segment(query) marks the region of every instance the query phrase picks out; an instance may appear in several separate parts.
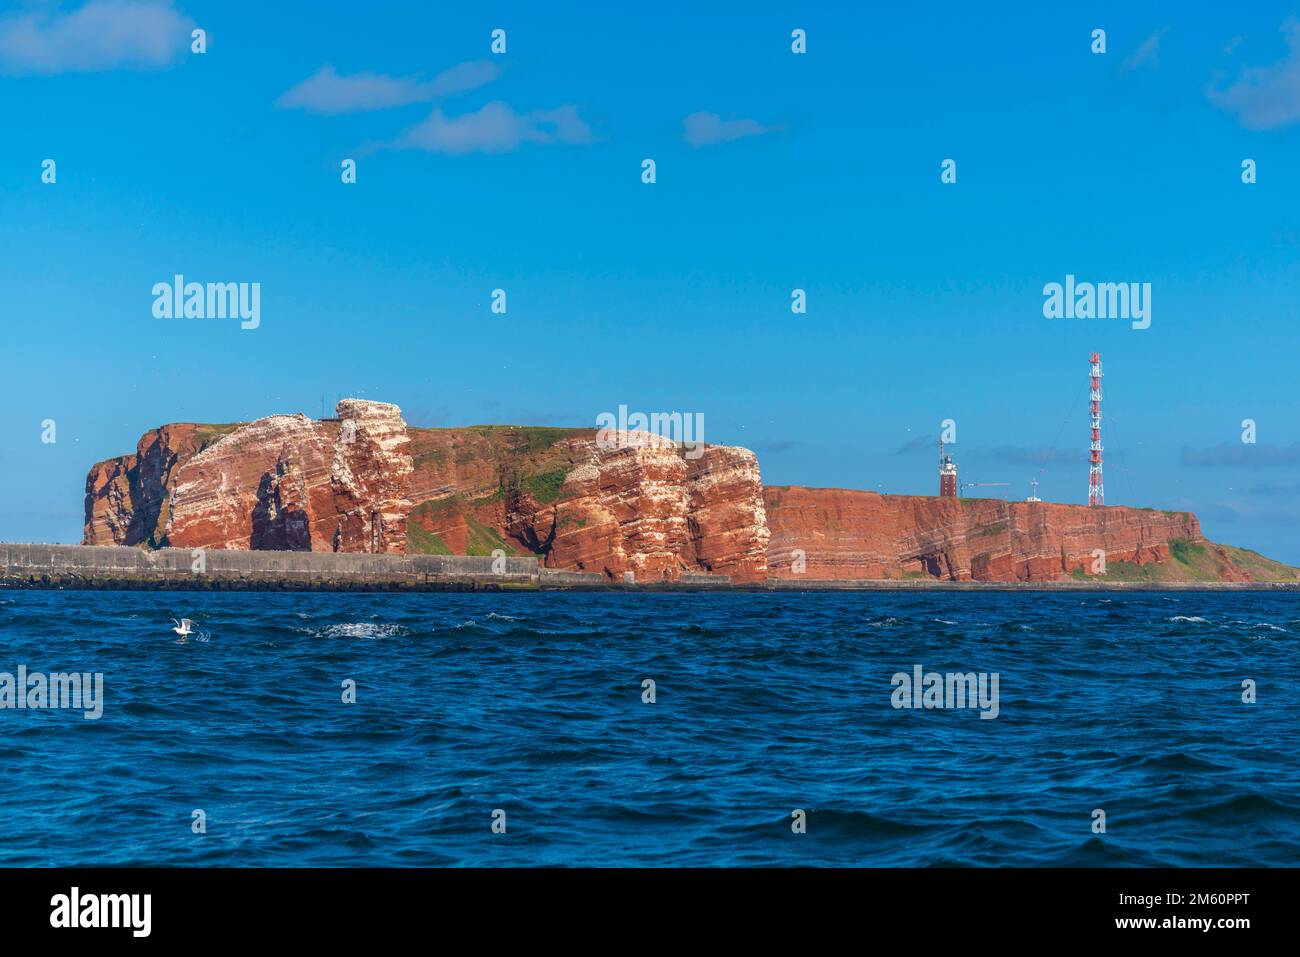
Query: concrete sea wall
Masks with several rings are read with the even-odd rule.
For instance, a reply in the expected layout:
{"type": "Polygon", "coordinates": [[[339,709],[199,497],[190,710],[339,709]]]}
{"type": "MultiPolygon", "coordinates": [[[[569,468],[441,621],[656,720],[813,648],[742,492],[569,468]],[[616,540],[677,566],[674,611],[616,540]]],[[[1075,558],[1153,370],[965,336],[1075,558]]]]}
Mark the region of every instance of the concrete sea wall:
{"type": "Polygon", "coordinates": [[[0,585],[37,587],[116,588],[387,590],[457,590],[538,588],[539,564],[535,557],[502,559],[494,570],[492,557],[420,555],[416,556],[288,551],[257,551],[165,548],[152,551],[133,547],[24,544],[0,543],[0,585]]]}
{"type": "Polygon", "coordinates": [[[612,583],[601,574],[543,568],[536,557],[445,556],[170,548],[151,550],[132,547],[0,543],[0,587],[115,589],[391,591],[597,590],[678,591],[726,590],[819,591],[903,591],[926,590],[997,591],[1119,590],[1124,591],[1201,591],[1300,590],[1298,583],[1187,582],[1183,583],[1103,582],[992,582],[928,580],[822,580],[772,579],[760,584],[733,584],[728,576],[687,573],[677,583],[620,581],[612,583]]]}
{"type": "MultiPolygon", "coordinates": [[[[610,583],[602,574],[542,568],[537,557],[515,557],[366,554],[295,551],[162,548],[154,551],[135,547],[0,543],[0,587],[115,589],[313,590],[332,591],[361,590],[573,590],[616,589],[633,586],[633,582],[610,583]]],[[[677,584],[655,583],[635,586],[647,590],[693,590],[729,587],[728,576],[687,575],[677,584]]]]}

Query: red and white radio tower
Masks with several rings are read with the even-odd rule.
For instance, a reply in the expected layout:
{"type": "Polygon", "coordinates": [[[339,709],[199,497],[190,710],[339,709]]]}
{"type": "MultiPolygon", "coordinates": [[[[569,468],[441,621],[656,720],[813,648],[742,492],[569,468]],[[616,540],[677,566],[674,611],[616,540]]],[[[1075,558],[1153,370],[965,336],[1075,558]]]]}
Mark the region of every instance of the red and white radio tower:
{"type": "Polygon", "coordinates": [[[1104,491],[1102,471],[1101,412],[1100,408],[1102,396],[1101,381],[1102,371],[1099,353],[1092,353],[1090,360],[1090,420],[1091,432],[1088,506],[1102,506],[1104,502],[1104,491]]]}

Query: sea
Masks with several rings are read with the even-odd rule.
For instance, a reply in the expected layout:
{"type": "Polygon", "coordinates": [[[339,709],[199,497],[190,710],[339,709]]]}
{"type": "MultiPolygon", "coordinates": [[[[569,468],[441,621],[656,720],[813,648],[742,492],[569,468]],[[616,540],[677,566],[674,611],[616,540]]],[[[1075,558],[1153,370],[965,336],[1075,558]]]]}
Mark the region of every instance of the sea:
{"type": "Polygon", "coordinates": [[[1300,865],[1300,594],[1259,592],[473,593],[426,594],[4,591],[0,593],[0,866],[152,865],[289,866],[765,866],[1225,866],[1300,865]],[[102,674],[101,710],[17,706],[19,667],[31,674],[102,674]],[[987,697],[950,695],[947,674],[978,676],[987,697]],[[934,673],[941,684],[929,703],[902,680],[934,673]],[[179,618],[195,623],[186,639],[172,631],[179,618]]]}

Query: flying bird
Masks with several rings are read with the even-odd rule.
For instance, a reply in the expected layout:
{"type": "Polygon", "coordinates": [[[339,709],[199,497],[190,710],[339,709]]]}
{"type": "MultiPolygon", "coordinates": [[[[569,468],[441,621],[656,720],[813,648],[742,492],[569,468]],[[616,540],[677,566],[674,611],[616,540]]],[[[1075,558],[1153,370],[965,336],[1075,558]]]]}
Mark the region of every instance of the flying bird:
{"type": "Polygon", "coordinates": [[[207,642],[210,637],[209,632],[194,627],[194,622],[189,618],[173,619],[173,632],[178,635],[177,643],[186,643],[191,636],[200,642],[207,642]]]}

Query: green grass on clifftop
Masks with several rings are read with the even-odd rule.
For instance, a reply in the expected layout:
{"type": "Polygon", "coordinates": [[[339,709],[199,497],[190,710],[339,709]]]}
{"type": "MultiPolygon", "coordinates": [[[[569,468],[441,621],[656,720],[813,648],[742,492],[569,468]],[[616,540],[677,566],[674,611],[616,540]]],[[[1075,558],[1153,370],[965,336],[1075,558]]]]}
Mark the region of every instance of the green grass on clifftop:
{"type": "Polygon", "coordinates": [[[1106,575],[1091,576],[1079,569],[1072,570],[1071,577],[1077,580],[1091,579],[1126,582],[1176,582],[1221,581],[1240,576],[1231,572],[1244,573],[1257,581],[1300,581],[1300,570],[1272,560],[1250,550],[1176,538],[1169,541],[1171,560],[1152,564],[1139,564],[1127,561],[1108,561],[1106,575]]]}
{"type": "Polygon", "coordinates": [[[1233,565],[1248,572],[1256,581],[1300,581],[1300,569],[1267,558],[1251,550],[1234,546],[1220,546],[1227,554],[1233,565]]]}

